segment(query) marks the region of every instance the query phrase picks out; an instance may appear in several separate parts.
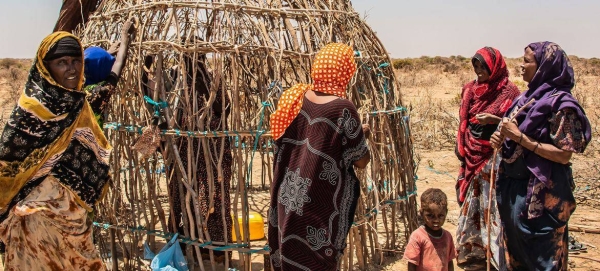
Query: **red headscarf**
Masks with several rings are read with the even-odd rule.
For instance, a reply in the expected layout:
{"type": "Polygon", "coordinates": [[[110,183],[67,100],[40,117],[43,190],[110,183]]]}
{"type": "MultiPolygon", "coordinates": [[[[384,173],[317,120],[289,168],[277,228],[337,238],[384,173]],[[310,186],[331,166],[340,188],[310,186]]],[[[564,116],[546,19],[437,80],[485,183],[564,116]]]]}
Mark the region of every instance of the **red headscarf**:
{"type": "Polygon", "coordinates": [[[484,61],[490,74],[488,81],[482,82],[472,81],[464,86],[462,92],[462,100],[459,114],[460,116],[460,121],[457,139],[457,150],[460,155],[465,161],[464,166],[460,170],[459,179],[456,186],[459,194],[459,200],[461,204],[465,200],[467,191],[472,178],[480,171],[493,154],[493,150],[490,145],[489,140],[474,138],[468,130],[468,123],[478,123],[476,115],[482,113],[487,113],[502,117],[512,103],[513,99],[520,94],[519,90],[513,83],[508,80],[509,74],[506,64],[502,55],[497,49],[489,47],[485,47],[477,51],[472,60],[484,61]]]}
{"type": "Polygon", "coordinates": [[[346,88],[356,69],[356,65],[354,59],[354,52],[351,47],[344,44],[336,43],[331,43],[322,48],[317,54],[314,60],[311,76],[313,80],[313,84],[298,84],[285,91],[281,96],[278,102],[277,109],[271,116],[270,120],[272,136],[275,140],[282,136],[287,128],[299,113],[303,103],[304,94],[309,90],[335,95],[342,98],[346,98],[346,88]]]}

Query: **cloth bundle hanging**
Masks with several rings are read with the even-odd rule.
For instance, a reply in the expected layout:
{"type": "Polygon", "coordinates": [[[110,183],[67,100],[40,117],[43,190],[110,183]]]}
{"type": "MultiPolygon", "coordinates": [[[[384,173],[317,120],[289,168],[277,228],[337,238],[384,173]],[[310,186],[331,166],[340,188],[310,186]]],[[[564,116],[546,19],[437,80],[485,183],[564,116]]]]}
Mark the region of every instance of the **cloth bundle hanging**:
{"type": "Polygon", "coordinates": [[[157,149],[160,145],[161,138],[160,133],[160,128],[156,125],[149,125],[143,129],[141,135],[132,146],[132,149],[139,152],[142,156],[142,160],[143,159],[152,155],[157,149]]]}
{"type": "Polygon", "coordinates": [[[148,96],[144,96],[145,101],[149,104],[154,106],[155,111],[151,125],[146,126],[143,130],[141,135],[135,142],[132,146],[132,149],[141,153],[143,159],[152,155],[160,145],[161,138],[160,133],[160,129],[158,124],[160,120],[160,111],[167,106],[166,102],[162,101],[160,102],[156,102],[149,97],[148,96]]]}

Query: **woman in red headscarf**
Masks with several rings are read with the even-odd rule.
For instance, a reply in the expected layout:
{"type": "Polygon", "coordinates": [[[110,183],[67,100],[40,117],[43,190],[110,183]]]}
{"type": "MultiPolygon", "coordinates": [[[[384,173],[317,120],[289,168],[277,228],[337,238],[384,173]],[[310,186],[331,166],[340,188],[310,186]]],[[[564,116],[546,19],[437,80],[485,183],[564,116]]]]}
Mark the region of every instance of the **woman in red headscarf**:
{"type": "Polygon", "coordinates": [[[278,102],[276,111],[271,115],[270,124],[275,143],[274,154],[274,176],[269,214],[268,239],[273,270],[337,270],[344,249],[347,235],[354,218],[354,214],[360,190],[359,181],[354,171],[354,167],[363,168],[368,164],[370,157],[364,134],[368,127],[361,127],[361,122],[354,104],[346,98],[347,86],[355,71],[354,52],[348,45],[333,43],[322,48],[315,58],[311,75],[314,84],[298,84],[284,92],[278,102]]]}
{"type": "Polygon", "coordinates": [[[491,211],[491,229],[484,219],[488,205],[490,170],[493,163],[497,164],[499,160],[492,157],[493,149],[490,145],[489,141],[501,118],[520,92],[516,86],[508,79],[509,73],[502,55],[496,48],[484,47],[476,52],[472,59],[472,63],[477,79],[468,83],[463,87],[460,111],[460,121],[457,139],[456,153],[461,162],[456,188],[458,201],[461,206],[457,230],[458,265],[466,270],[475,270],[481,267],[485,267],[487,246],[490,245],[493,257],[492,262],[497,268],[500,263],[501,253],[498,248],[498,240],[500,225],[496,206],[491,211]],[[488,228],[492,231],[492,243],[488,242],[487,235],[488,228]]]}

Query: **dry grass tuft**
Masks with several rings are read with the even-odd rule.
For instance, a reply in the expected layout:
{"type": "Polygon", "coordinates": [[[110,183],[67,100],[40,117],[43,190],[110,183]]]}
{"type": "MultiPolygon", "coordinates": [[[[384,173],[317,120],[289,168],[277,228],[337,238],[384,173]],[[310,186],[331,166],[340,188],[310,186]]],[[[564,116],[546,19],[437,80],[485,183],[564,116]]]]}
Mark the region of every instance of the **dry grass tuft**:
{"type": "Polygon", "coordinates": [[[13,59],[0,59],[0,126],[3,127],[12,109],[16,103],[23,88],[25,81],[27,78],[27,67],[31,64],[31,60],[13,59]]]}

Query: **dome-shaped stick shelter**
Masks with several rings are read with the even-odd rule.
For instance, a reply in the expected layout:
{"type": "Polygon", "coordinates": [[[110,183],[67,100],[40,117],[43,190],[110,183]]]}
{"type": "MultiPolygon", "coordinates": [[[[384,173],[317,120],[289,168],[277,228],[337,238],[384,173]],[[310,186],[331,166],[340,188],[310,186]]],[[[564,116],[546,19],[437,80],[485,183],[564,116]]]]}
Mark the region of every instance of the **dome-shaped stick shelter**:
{"type": "MultiPolygon", "coordinates": [[[[193,245],[186,248],[189,261],[198,260],[202,248],[209,250],[213,270],[216,265],[212,252],[223,250],[234,251],[235,265],[239,270],[250,270],[252,253],[267,253],[264,241],[250,241],[249,213],[256,210],[266,217],[268,193],[263,190],[270,186],[272,170],[272,139],[269,133],[269,115],[275,110],[278,96],[287,88],[298,82],[310,82],[311,61],[319,48],[332,41],[350,44],[356,50],[357,72],[348,90],[348,97],[356,105],[365,123],[371,126],[370,146],[372,161],[366,169],[357,171],[362,191],[353,227],[350,231],[343,267],[348,270],[356,266],[363,270],[370,264],[380,263],[384,257],[404,246],[409,235],[417,225],[415,173],[412,144],[406,109],[402,107],[400,90],[385,49],[375,34],[353,9],[350,1],[337,0],[319,1],[309,0],[191,1],[104,0],[90,18],[81,34],[84,44],[107,47],[117,39],[124,21],[133,17],[136,21],[137,31],[131,43],[128,60],[104,126],[114,148],[112,159],[113,177],[111,189],[97,211],[96,226],[105,227],[99,240],[103,255],[121,263],[129,270],[140,270],[140,244],[147,239],[154,247],[154,236],[167,236],[179,226],[183,226],[181,241],[193,245]],[[158,124],[162,140],[157,152],[149,157],[140,157],[131,147],[140,136],[143,127],[158,124]],[[236,217],[232,223],[234,242],[225,233],[223,240],[213,241],[209,216],[218,215],[224,233],[230,216],[236,217]],[[169,218],[175,207],[181,206],[182,220],[169,218]]],[[[233,265],[225,258],[226,267],[233,265]]]]}

